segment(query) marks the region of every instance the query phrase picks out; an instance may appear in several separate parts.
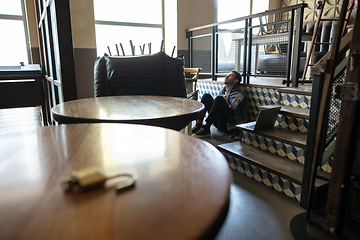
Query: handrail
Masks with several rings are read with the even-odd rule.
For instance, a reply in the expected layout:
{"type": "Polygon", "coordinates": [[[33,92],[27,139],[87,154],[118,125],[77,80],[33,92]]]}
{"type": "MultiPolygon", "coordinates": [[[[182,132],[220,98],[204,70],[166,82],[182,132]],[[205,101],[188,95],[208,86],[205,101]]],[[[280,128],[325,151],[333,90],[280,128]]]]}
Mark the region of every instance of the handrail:
{"type": "Polygon", "coordinates": [[[248,19],[253,18],[255,18],[270,15],[288,11],[299,8],[304,7],[304,8],[308,6],[306,3],[300,3],[302,4],[293,5],[286,7],[273,10],[271,10],[260,13],[250,15],[229,20],[223,21],[218,23],[214,23],[197,27],[191,28],[185,31],[188,32],[208,28],[219,25],[232,23],[248,19]]]}

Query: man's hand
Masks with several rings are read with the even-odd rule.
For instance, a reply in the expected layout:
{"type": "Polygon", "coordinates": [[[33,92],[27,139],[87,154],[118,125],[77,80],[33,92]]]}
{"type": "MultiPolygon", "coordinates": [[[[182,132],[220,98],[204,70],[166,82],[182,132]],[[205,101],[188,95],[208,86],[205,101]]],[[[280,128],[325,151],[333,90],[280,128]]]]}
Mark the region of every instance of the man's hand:
{"type": "Polygon", "coordinates": [[[227,92],[224,92],[226,93],[222,95],[226,102],[227,102],[228,106],[230,106],[229,99],[227,92]]]}

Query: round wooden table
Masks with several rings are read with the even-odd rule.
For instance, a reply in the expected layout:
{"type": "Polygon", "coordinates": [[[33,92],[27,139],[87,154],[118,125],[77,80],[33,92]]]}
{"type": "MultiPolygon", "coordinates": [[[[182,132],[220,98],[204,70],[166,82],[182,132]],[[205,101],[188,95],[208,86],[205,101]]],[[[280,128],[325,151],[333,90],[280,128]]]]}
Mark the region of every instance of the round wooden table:
{"type": "Polygon", "coordinates": [[[21,130],[0,131],[0,239],[127,239],[197,239],[215,234],[221,225],[227,214],[230,192],[231,173],[224,157],[216,148],[206,142],[172,130],[152,126],[125,124],[67,124],[57,126],[25,128],[21,130]],[[118,192],[111,186],[82,193],[76,192],[64,193],[61,187],[61,181],[73,171],[93,166],[100,167],[106,174],[125,173],[136,174],[138,178],[135,187],[118,192]]]}
{"type": "Polygon", "coordinates": [[[52,113],[53,119],[60,123],[97,123],[108,122],[140,124],[165,127],[176,130],[180,130],[193,120],[199,119],[203,116],[205,109],[202,103],[184,98],[161,96],[147,96],[132,95],[128,96],[114,96],[94,98],[82,99],[65,102],[57,105],[52,108],[52,113]]]}

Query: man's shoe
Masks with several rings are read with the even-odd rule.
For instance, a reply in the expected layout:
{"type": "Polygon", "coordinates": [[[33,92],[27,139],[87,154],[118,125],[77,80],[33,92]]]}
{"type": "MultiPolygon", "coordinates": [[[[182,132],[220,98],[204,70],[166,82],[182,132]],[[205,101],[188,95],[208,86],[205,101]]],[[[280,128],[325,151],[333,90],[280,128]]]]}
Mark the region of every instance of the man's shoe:
{"type": "Polygon", "coordinates": [[[192,133],[195,133],[200,130],[203,126],[202,124],[196,124],[192,129],[192,133]]]}
{"type": "Polygon", "coordinates": [[[193,134],[192,136],[200,137],[204,137],[209,136],[211,135],[210,128],[208,127],[202,127],[202,128],[193,134]]]}

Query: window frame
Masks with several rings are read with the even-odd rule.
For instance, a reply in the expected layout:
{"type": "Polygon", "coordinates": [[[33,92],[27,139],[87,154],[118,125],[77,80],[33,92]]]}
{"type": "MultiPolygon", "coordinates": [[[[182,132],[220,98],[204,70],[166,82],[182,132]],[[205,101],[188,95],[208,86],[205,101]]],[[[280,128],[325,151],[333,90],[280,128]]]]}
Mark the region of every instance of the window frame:
{"type": "Polygon", "coordinates": [[[19,21],[20,19],[23,23],[25,36],[25,41],[26,49],[27,53],[28,63],[31,64],[33,63],[30,45],[30,39],[28,25],[27,18],[26,5],[25,0],[20,0],[21,5],[21,9],[22,15],[4,14],[0,14],[0,19],[3,20],[15,20],[19,21]]]}

